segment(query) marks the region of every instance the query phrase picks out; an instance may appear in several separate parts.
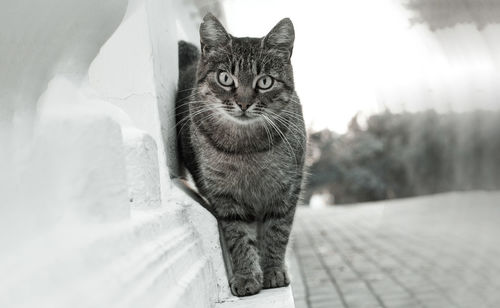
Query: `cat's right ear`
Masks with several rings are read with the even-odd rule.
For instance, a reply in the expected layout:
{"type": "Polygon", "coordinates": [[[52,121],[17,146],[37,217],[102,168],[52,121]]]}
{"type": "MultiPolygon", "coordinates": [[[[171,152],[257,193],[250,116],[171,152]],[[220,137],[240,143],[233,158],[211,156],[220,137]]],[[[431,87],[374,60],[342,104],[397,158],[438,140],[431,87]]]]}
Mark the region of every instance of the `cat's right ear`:
{"type": "Polygon", "coordinates": [[[200,26],[200,39],[202,54],[214,47],[223,47],[228,45],[231,41],[230,35],[226,31],[218,19],[211,13],[207,13],[203,19],[203,21],[200,26]]]}

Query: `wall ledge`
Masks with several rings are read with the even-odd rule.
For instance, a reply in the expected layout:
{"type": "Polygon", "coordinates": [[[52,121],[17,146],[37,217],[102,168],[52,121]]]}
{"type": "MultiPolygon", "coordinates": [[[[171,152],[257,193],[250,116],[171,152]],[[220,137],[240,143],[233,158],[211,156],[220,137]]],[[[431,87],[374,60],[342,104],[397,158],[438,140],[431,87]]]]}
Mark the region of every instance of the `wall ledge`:
{"type": "Polygon", "coordinates": [[[290,308],[295,307],[292,292],[292,288],[290,286],[282,288],[270,289],[263,290],[257,294],[252,296],[244,297],[239,298],[234,296],[222,302],[217,303],[215,307],[218,308],[290,308]]]}

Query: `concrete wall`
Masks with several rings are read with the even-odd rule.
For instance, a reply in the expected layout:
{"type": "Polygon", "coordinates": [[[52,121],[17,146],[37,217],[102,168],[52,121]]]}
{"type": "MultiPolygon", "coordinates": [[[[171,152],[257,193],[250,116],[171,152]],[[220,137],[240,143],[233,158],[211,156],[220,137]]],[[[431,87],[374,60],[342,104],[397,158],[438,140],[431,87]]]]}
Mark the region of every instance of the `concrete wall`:
{"type": "MultiPolygon", "coordinates": [[[[207,8],[202,1],[148,0],[85,0],[47,0],[42,2],[19,0],[0,4],[0,85],[0,260],[0,307],[212,307],[247,303],[230,295],[220,247],[216,219],[172,184],[167,170],[176,166],[175,147],[174,99],[177,77],[177,42],[179,38],[197,41],[197,30],[201,12],[207,8]]],[[[250,300],[250,306],[290,307],[290,288],[250,300]]]]}
{"type": "Polygon", "coordinates": [[[197,10],[191,2],[150,0],[124,1],[84,1],[54,0],[37,3],[22,1],[1,4],[0,80],[1,84],[0,182],[2,199],[0,211],[0,307],[211,307],[229,296],[215,219],[171,184],[167,167],[173,148],[164,141],[172,137],[172,112],[177,76],[177,32],[192,33],[196,26],[183,30],[180,25],[191,24],[188,12],[197,10]]]}

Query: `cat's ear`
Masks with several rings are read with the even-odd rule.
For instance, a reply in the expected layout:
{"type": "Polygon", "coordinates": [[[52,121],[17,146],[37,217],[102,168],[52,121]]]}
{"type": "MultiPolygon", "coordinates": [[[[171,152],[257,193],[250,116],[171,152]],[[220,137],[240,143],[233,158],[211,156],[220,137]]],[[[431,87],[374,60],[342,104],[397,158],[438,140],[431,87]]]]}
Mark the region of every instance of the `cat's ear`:
{"type": "Polygon", "coordinates": [[[292,21],[288,18],[284,18],[271,30],[263,40],[264,47],[276,49],[289,52],[289,58],[292,53],[295,35],[292,21]]]}
{"type": "Polygon", "coordinates": [[[206,49],[219,46],[220,47],[226,46],[230,43],[231,39],[229,35],[224,28],[218,19],[211,13],[207,13],[203,19],[203,21],[200,26],[200,41],[201,45],[202,53],[205,53],[206,49]]]}

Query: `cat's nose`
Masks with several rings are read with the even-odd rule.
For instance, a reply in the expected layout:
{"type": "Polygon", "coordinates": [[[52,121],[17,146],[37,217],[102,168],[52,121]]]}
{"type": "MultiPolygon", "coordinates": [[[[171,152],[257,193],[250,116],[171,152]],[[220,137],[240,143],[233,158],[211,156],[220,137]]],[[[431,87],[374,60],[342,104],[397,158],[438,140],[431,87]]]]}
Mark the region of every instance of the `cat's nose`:
{"type": "Polygon", "coordinates": [[[237,102],[237,104],[240,108],[242,111],[246,111],[251,105],[251,103],[247,102],[237,102]]]}

